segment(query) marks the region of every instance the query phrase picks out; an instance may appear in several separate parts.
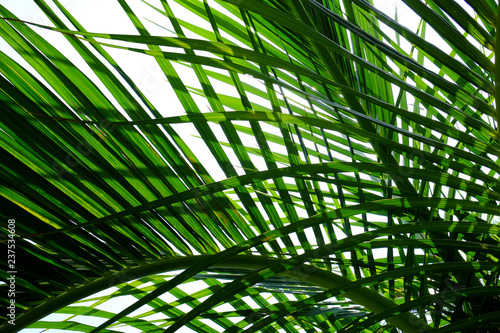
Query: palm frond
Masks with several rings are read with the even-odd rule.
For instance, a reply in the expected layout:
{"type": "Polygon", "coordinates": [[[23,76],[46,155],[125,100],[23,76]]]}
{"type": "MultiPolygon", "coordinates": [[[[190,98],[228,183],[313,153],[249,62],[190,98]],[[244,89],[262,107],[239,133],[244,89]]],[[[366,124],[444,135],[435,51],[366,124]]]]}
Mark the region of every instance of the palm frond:
{"type": "Polygon", "coordinates": [[[0,38],[1,179],[2,227],[1,291],[7,295],[15,284],[16,294],[0,301],[4,309],[15,300],[15,315],[0,314],[6,322],[0,332],[16,332],[24,328],[87,332],[173,332],[180,329],[198,332],[420,332],[431,329],[444,332],[485,332],[498,328],[500,180],[497,92],[498,88],[495,58],[498,3],[488,0],[459,2],[403,0],[393,18],[372,1],[306,0],[159,0],[153,3],[117,0],[108,16],[121,20],[126,30],[89,27],[79,4],[34,0],[38,16],[31,16],[11,3],[0,5],[0,38]],[[147,74],[138,76],[135,64],[147,74]],[[405,20],[418,22],[416,30],[405,20]]]}

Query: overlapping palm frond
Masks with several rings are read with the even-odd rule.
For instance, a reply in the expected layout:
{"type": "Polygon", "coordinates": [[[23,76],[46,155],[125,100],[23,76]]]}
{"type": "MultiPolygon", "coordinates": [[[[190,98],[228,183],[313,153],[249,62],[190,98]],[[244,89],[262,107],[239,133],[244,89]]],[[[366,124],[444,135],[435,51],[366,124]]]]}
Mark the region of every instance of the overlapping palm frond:
{"type": "MultiPolygon", "coordinates": [[[[13,228],[4,221],[15,220],[15,242],[5,238],[0,242],[3,254],[15,243],[14,268],[3,255],[0,290],[7,295],[12,270],[16,268],[15,326],[4,312],[1,333],[27,328],[87,332],[221,332],[421,332],[434,329],[440,332],[492,332],[500,326],[499,267],[500,136],[497,126],[500,115],[495,99],[499,91],[495,64],[497,5],[493,0],[464,1],[404,0],[398,6],[413,13],[400,21],[366,0],[159,0],[152,2],[116,0],[117,11],[108,15],[125,19],[134,31],[120,34],[86,29],[78,12],[58,1],[33,0],[48,22],[39,22],[13,13],[7,4],[0,5],[0,32],[5,50],[0,50],[1,174],[2,231],[5,235],[13,228]],[[123,56],[152,65],[160,95],[135,76],[134,62],[122,63],[123,56]],[[146,9],[156,16],[151,20],[136,13],[146,9]],[[417,18],[418,28],[408,26],[409,17],[417,18]],[[59,48],[51,38],[65,39],[59,48]]],[[[0,299],[4,310],[11,299],[0,299]]]]}

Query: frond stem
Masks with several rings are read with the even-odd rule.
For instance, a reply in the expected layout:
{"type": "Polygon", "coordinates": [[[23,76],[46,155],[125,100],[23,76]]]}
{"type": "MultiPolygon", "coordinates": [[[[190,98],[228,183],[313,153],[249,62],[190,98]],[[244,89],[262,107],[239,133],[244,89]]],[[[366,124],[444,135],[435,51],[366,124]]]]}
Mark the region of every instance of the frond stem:
{"type": "MultiPolygon", "coordinates": [[[[26,313],[16,318],[16,325],[5,325],[0,328],[0,333],[14,333],[58,310],[88,296],[124,282],[146,276],[184,269],[209,259],[209,254],[189,257],[180,257],[128,269],[96,279],[76,288],[72,288],[59,296],[45,302],[26,313]]],[[[323,270],[313,266],[302,264],[300,270],[293,270],[279,274],[328,289],[354,282],[330,271],[323,270]]],[[[364,287],[348,291],[342,294],[377,314],[389,310],[397,305],[371,289],[364,287]]],[[[227,259],[212,266],[212,268],[261,269],[273,263],[281,262],[280,260],[265,257],[249,255],[239,255],[227,259]]],[[[416,332],[415,326],[429,328],[425,323],[409,312],[394,315],[386,320],[408,332],[416,332]]]]}

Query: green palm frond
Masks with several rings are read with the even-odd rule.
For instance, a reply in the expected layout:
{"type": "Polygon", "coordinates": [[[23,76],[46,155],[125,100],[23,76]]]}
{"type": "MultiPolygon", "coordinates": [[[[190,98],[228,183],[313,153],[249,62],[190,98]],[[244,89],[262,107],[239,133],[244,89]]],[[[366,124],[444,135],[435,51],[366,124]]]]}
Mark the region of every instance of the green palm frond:
{"type": "Polygon", "coordinates": [[[392,17],[376,2],[361,0],[177,0],[96,2],[93,15],[109,13],[109,22],[89,21],[83,4],[36,0],[24,9],[10,1],[0,5],[0,108],[2,236],[1,285],[3,310],[15,300],[15,316],[4,310],[0,333],[28,330],[94,332],[425,332],[494,332],[500,326],[499,241],[500,192],[498,78],[495,56],[498,4],[493,1],[402,0],[392,17]]]}

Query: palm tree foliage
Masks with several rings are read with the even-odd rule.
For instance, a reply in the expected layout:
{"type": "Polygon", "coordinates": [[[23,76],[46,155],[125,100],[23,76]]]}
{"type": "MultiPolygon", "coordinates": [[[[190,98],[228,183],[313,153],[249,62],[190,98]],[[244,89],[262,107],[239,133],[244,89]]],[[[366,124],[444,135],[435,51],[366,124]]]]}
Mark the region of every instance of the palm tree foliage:
{"type": "MultiPolygon", "coordinates": [[[[494,55],[498,5],[492,0],[458,2],[442,0],[402,0],[419,20],[416,30],[364,0],[158,0],[144,3],[117,0],[118,11],[108,15],[126,17],[135,32],[124,34],[87,30],[69,4],[34,0],[48,21],[41,25],[0,5],[0,32],[6,51],[0,51],[1,169],[2,232],[8,234],[7,219],[15,219],[16,325],[4,324],[0,332],[15,332],[24,327],[110,333],[128,327],[143,332],[172,332],[185,327],[197,332],[387,332],[420,332],[435,329],[439,332],[488,332],[498,330],[500,314],[499,257],[500,146],[497,125],[500,114],[495,102],[498,88],[494,55]],[[134,63],[120,64],[121,57],[130,56],[150,63],[169,86],[162,90],[163,104],[152,100],[151,90],[133,78],[134,63]],[[151,21],[137,14],[140,5],[157,14],[151,21]],[[67,40],[65,48],[54,46],[48,36],[67,40]]],[[[2,296],[9,292],[8,238],[2,239],[2,296]]],[[[9,300],[0,298],[4,310],[9,300]]]]}

